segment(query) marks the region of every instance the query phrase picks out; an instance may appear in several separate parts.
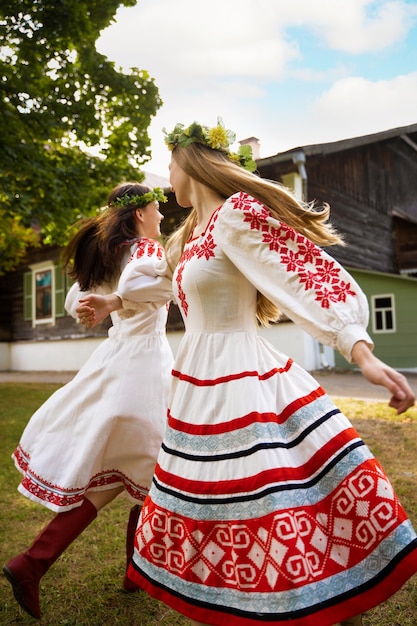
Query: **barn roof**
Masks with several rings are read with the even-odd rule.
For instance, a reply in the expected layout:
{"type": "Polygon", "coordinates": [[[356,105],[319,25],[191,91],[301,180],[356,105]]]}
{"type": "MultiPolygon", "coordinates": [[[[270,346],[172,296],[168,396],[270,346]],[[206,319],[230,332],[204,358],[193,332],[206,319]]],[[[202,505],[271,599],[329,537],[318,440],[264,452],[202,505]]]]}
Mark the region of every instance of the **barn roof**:
{"type": "Polygon", "coordinates": [[[281,162],[292,159],[294,154],[298,152],[302,152],[307,156],[322,155],[334,153],[387,140],[398,137],[407,143],[417,152],[417,123],[410,125],[396,128],[362,136],[325,143],[308,145],[295,147],[286,151],[278,153],[275,155],[257,160],[257,165],[264,165],[281,162]]]}

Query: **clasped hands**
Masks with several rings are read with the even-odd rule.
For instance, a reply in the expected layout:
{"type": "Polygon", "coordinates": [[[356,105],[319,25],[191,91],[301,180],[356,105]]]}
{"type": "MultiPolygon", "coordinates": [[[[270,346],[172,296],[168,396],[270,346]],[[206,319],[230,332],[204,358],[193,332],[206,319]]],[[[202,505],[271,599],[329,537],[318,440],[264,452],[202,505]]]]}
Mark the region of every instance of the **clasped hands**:
{"type": "Polygon", "coordinates": [[[121,308],[122,308],[122,300],[115,294],[102,295],[100,294],[88,294],[79,300],[80,304],[76,309],[79,321],[88,328],[92,328],[101,322],[112,312],[121,308]]]}

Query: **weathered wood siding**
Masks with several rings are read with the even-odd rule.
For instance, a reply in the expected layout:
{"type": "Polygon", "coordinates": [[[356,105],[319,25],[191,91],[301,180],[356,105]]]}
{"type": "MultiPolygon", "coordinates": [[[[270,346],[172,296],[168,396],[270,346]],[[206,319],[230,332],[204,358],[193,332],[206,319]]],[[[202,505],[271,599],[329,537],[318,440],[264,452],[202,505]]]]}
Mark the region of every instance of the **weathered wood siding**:
{"type": "Polygon", "coordinates": [[[13,284],[10,278],[10,273],[4,276],[0,276],[0,342],[8,342],[12,340],[11,315],[11,311],[14,295],[13,284]]]}
{"type": "MultiPolygon", "coordinates": [[[[417,220],[417,153],[398,136],[388,140],[367,144],[354,148],[321,154],[310,154],[306,151],[307,191],[309,201],[315,200],[319,204],[327,202],[331,208],[331,221],[343,236],[347,247],[334,247],[330,251],[342,264],[381,272],[398,273],[404,263],[404,255],[408,254],[410,266],[414,255],[407,233],[413,232],[417,240],[417,227],[406,221],[408,228],[400,228],[399,221],[395,216],[399,214],[417,220]]],[[[295,170],[295,166],[291,161],[259,168],[261,176],[281,181],[281,176],[295,170]]]]}
{"type": "Polygon", "coordinates": [[[110,323],[106,321],[91,330],[86,329],[69,315],[55,318],[55,324],[47,323],[32,326],[32,320],[24,320],[24,273],[30,271],[29,265],[51,260],[59,264],[60,248],[38,248],[30,251],[25,265],[21,266],[17,271],[9,273],[0,279],[0,290],[8,292],[7,308],[3,309],[0,318],[0,341],[20,341],[50,339],[62,339],[72,337],[105,337],[110,323]]]}

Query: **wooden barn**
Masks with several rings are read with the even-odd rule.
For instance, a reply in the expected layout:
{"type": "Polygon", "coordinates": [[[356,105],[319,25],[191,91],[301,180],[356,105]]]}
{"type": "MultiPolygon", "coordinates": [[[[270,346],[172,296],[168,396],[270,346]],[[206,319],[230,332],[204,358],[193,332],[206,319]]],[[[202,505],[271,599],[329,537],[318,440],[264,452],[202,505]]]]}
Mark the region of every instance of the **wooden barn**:
{"type": "MultiPolygon", "coordinates": [[[[347,242],[345,247],[333,247],[328,251],[351,271],[368,296],[371,314],[369,331],[376,344],[376,354],[395,367],[405,370],[417,371],[417,317],[414,312],[417,306],[417,124],[369,135],[330,143],[298,147],[257,161],[258,171],[262,177],[281,182],[306,201],[327,202],[331,207],[331,220],[347,242]]],[[[25,264],[16,271],[0,278],[0,370],[77,370],[107,333],[106,323],[89,331],[65,314],[63,305],[68,282],[60,267],[60,250],[56,248],[44,248],[31,251],[25,264]]],[[[329,349],[321,346],[292,323],[286,322],[261,331],[273,343],[309,370],[330,366],[348,367],[346,361],[329,349]]],[[[162,224],[164,235],[170,232],[184,215],[170,192],[168,202],[163,208],[166,217],[162,224]]],[[[182,334],[182,323],[176,307],[171,307],[168,328],[168,335],[174,350],[182,334]]],[[[145,182],[169,189],[167,180],[156,177],[145,182]]],[[[241,143],[253,143],[258,141],[252,138],[241,143]]]]}

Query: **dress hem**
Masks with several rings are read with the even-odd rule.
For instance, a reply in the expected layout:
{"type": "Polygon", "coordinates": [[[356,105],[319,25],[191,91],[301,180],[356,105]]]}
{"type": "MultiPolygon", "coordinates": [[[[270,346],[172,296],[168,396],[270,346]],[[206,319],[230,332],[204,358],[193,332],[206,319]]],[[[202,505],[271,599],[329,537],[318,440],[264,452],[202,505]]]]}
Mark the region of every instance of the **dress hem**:
{"type": "Polygon", "coordinates": [[[155,584],[137,570],[136,564],[132,561],[128,570],[128,578],[138,585],[152,597],[160,601],[187,618],[205,623],[210,626],[223,626],[227,622],[228,626],[255,626],[261,623],[276,626],[318,626],[333,626],[338,623],[371,610],[394,595],[417,571],[417,540],[414,540],[412,549],[404,557],[398,565],[370,589],[369,583],[367,589],[354,595],[348,599],[330,606],[330,600],[327,607],[313,611],[309,608],[298,611],[299,615],[293,618],[287,614],[281,618],[274,615],[258,614],[259,618],[245,616],[242,610],[208,608],[208,602],[182,598],[180,594],[173,592],[162,585],[155,584]]]}

